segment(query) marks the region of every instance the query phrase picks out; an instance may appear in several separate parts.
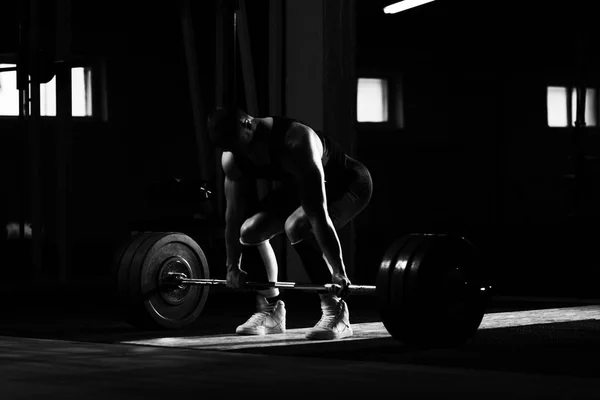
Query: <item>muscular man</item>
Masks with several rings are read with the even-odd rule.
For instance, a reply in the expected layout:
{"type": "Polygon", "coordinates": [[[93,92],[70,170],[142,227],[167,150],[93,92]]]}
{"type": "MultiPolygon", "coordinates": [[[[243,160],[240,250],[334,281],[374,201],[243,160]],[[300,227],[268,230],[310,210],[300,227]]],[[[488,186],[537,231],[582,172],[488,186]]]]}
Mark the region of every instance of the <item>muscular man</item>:
{"type": "MultiPolygon", "coordinates": [[[[222,162],[225,177],[226,217],[225,240],[226,247],[227,287],[242,288],[248,275],[255,277],[258,271],[246,271],[241,268],[243,246],[256,246],[266,267],[262,272],[265,281],[276,282],[279,267],[269,239],[284,232],[298,255],[311,281],[320,284],[333,283],[337,289],[333,293],[319,294],[323,316],[307,334],[307,339],[336,339],[352,335],[347,304],[343,299],[349,284],[337,231],[359,214],[369,203],[372,192],[372,183],[369,171],[363,164],[345,154],[333,140],[299,121],[284,117],[253,118],[240,110],[217,108],[210,112],[207,123],[211,142],[223,151],[222,162]],[[253,206],[246,192],[255,183],[258,178],[282,183],[253,206]]],[[[235,330],[238,334],[257,335],[285,332],[286,309],[277,288],[257,291],[257,312],[235,330]]]]}

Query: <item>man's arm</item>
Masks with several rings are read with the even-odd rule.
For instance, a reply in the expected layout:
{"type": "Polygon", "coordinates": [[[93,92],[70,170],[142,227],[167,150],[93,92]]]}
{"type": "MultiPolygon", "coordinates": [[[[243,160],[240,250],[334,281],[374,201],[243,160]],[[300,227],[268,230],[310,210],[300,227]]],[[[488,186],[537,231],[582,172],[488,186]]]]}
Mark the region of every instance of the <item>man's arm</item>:
{"type": "Polygon", "coordinates": [[[228,268],[240,266],[241,258],[240,229],[245,219],[246,210],[245,207],[245,195],[247,184],[239,169],[235,164],[233,155],[228,152],[224,152],[222,158],[222,164],[225,175],[224,190],[226,200],[225,223],[226,267],[228,268]]]}
{"type": "Polygon", "coordinates": [[[308,218],[317,241],[328,263],[332,268],[334,274],[346,275],[341,246],[337,233],[328,212],[325,185],[325,176],[322,161],[322,145],[315,133],[304,127],[296,127],[290,134],[292,144],[290,150],[289,167],[297,182],[302,206],[308,218]]]}

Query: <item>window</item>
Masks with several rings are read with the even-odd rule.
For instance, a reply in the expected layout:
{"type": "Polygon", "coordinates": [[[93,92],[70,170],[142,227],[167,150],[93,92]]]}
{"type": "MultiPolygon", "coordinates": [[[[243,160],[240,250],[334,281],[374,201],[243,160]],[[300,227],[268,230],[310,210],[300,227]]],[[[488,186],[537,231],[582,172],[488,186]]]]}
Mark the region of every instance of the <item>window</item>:
{"type": "MultiPolygon", "coordinates": [[[[91,69],[84,67],[76,67],[71,69],[72,99],[72,115],[76,117],[88,117],[92,116],[92,100],[91,69]]],[[[19,116],[19,92],[17,89],[17,71],[0,71],[0,116],[19,116]]],[[[40,116],[56,116],[56,76],[50,81],[40,85],[40,116]]],[[[15,67],[15,64],[0,64],[0,69],[15,67]]]]}
{"type": "MultiPolygon", "coordinates": [[[[19,116],[19,95],[16,83],[16,71],[0,71],[0,116],[19,116]]],[[[0,69],[15,67],[15,64],[0,64],[0,69]]]]}
{"type": "MultiPolygon", "coordinates": [[[[586,88],[585,107],[585,113],[584,120],[587,126],[597,126],[597,114],[598,110],[597,106],[596,89],[590,88],[586,88]]],[[[577,101],[577,92],[574,88],[572,91],[573,117],[573,125],[576,119],[578,106],[577,101]]]]}
{"type": "Polygon", "coordinates": [[[388,122],[388,81],[383,79],[363,78],[358,78],[357,103],[357,118],[358,122],[388,122]]]}
{"type": "MultiPolygon", "coordinates": [[[[549,86],[547,89],[547,114],[549,127],[574,127],[577,116],[578,103],[577,100],[577,92],[574,87],[560,86],[549,86]]],[[[585,126],[592,127],[598,126],[598,116],[599,110],[598,105],[598,90],[594,88],[586,88],[585,105],[585,126]]]]}

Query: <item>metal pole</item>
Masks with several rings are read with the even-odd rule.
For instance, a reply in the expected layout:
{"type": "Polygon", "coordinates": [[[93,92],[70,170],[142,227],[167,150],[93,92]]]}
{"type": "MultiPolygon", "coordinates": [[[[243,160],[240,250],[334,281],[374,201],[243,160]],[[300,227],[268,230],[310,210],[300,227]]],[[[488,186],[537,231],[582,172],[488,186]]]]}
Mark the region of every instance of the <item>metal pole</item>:
{"type": "Polygon", "coordinates": [[[56,141],[57,182],[56,189],[56,242],[59,266],[59,282],[65,285],[71,275],[72,261],[72,247],[69,205],[71,182],[72,148],[72,107],[71,54],[71,0],[58,0],[56,18],[57,23],[56,42],[56,54],[57,60],[62,60],[56,74],[57,112],[56,141]]]}
{"type": "MultiPolygon", "coordinates": [[[[306,284],[290,282],[246,282],[244,288],[262,290],[264,289],[275,288],[287,290],[295,290],[322,293],[327,293],[331,292],[334,286],[333,284],[306,284]]],[[[226,280],[212,279],[191,279],[176,277],[174,277],[172,285],[192,285],[205,286],[226,285],[226,280]]],[[[376,286],[364,285],[350,285],[349,288],[350,293],[355,294],[374,295],[377,291],[376,286]]]]}
{"type": "Polygon", "coordinates": [[[192,109],[193,123],[196,135],[196,141],[198,153],[198,157],[201,179],[208,180],[213,174],[212,170],[213,162],[212,158],[214,155],[209,153],[210,147],[204,123],[206,115],[205,107],[202,100],[202,89],[200,80],[201,74],[199,66],[199,59],[195,40],[194,25],[190,0],[182,0],[181,3],[180,13],[182,32],[188,77],[188,83],[192,109]]]}
{"type": "MultiPolygon", "coordinates": [[[[268,88],[269,92],[268,99],[268,114],[272,116],[279,116],[284,114],[284,93],[283,89],[284,85],[284,13],[284,2],[280,0],[269,0],[269,73],[268,88]]],[[[287,262],[287,241],[285,235],[279,235],[271,239],[271,243],[277,257],[278,264],[285,266],[287,262]]],[[[279,278],[283,280],[287,280],[287,267],[279,268],[279,278]]],[[[278,183],[272,183],[269,188],[274,189],[281,185],[278,183]]]]}
{"type": "Polygon", "coordinates": [[[30,117],[28,121],[29,135],[30,187],[31,208],[32,252],[34,279],[40,278],[43,269],[42,238],[42,189],[41,168],[40,105],[39,58],[40,39],[41,29],[40,0],[31,0],[29,14],[29,66],[31,87],[30,98],[30,117]]]}
{"type": "Polygon", "coordinates": [[[254,71],[251,47],[249,26],[245,0],[239,0],[238,5],[238,10],[235,12],[237,25],[236,38],[239,42],[240,60],[245,93],[246,105],[246,111],[253,116],[257,116],[260,114],[256,89],[255,75],[254,71]]]}
{"type": "Polygon", "coordinates": [[[31,196],[27,196],[29,178],[27,173],[29,168],[28,163],[29,155],[28,142],[27,138],[28,134],[27,120],[29,117],[29,80],[28,76],[29,54],[29,2],[21,1],[19,11],[19,54],[17,70],[17,88],[19,92],[19,131],[22,139],[21,146],[22,162],[21,160],[20,189],[19,228],[19,237],[21,249],[25,248],[25,238],[24,233],[27,216],[27,199],[31,196]]]}
{"type": "MultiPolygon", "coordinates": [[[[235,92],[235,60],[235,18],[234,13],[233,0],[218,0],[216,4],[215,79],[215,103],[219,106],[230,105],[234,103],[233,97],[235,92]]],[[[219,218],[223,218],[225,210],[225,198],[222,186],[224,178],[221,162],[221,152],[215,149],[215,194],[214,199],[219,218]]]]}

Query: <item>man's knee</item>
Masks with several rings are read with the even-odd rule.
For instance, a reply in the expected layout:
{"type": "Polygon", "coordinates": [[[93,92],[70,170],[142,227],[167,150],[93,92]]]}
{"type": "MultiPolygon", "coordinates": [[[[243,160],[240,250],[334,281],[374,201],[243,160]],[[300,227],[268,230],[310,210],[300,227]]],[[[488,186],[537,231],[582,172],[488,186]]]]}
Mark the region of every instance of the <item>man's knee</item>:
{"type": "Polygon", "coordinates": [[[255,218],[248,218],[242,225],[240,231],[240,242],[245,245],[257,245],[263,242],[269,238],[264,237],[265,233],[261,231],[260,227],[255,218]]]}
{"type": "Polygon", "coordinates": [[[311,233],[312,229],[309,221],[305,214],[301,213],[303,214],[297,215],[295,214],[291,216],[286,220],[284,229],[287,236],[289,240],[292,244],[300,241],[308,237],[311,233]]]}

